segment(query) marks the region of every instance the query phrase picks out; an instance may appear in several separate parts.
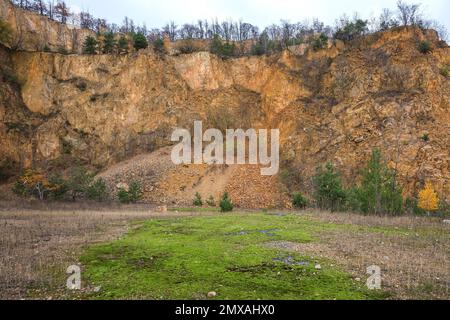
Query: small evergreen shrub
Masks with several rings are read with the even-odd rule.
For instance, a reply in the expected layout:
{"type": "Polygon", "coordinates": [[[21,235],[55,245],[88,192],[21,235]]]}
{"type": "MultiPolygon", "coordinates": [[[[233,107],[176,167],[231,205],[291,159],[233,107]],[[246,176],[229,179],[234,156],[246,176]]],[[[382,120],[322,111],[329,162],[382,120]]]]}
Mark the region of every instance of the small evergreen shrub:
{"type": "Polygon", "coordinates": [[[60,46],[59,48],[58,46],[58,53],[64,55],[68,55],[69,53],[69,51],[65,48],[60,46]]]}
{"type": "Polygon", "coordinates": [[[148,41],[144,34],[140,33],[138,33],[133,36],[133,45],[136,50],[145,49],[148,47],[148,41]]]}
{"type": "Polygon", "coordinates": [[[234,207],[230,198],[229,199],[229,194],[226,192],[225,192],[221,199],[220,204],[221,212],[229,212],[233,211],[234,207]]]}
{"type": "Polygon", "coordinates": [[[94,200],[99,202],[104,201],[107,197],[107,188],[106,184],[104,180],[100,178],[96,180],[87,188],[86,192],[87,196],[90,200],[94,200]]]}
{"type": "Polygon", "coordinates": [[[158,53],[159,53],[163,54],[167,52],[166,51],[164,45],[164,40],[161,38],[157,38],[153,43],[154,50],[158,53]]]}
{"type": "Polygon", "coordinates": [[[327,46],[328,42],[328,36],[326,36],[323,32],[319,37],[314,39],[311,44],[312,47],[314,51],[318,51],[325,48],[327,46]]]}
{"type": "Polygon", "coordinates": [[[196,206],[200,207],[203,206],[203,203],[200,193],[197,192],[195,195],[195,197],[193,201],[193,205],[196,206]]]}
{"type": "Polygon", "coordinates": [[[129,42],[125,36],[121,36],[119,39],[118,44],[119,53],[128,53],[129,49],[129,42]]]}
{"type": "Polygon", "coordinates": [[[313,181],[315,189],[314,196],[316,203],[319,208],[333,211],[337,211],[341,209],[345,203],[346,194],[342,186],[342,182],[339,173],[335,171],[333,164],[329,163],[324,166],[326,167],[321,166],[317,167],[315,176],[313,177],[313,181]]]}
{"type": "Polygon", "coordinates": [[[292,197],[292,203],[295,208],[300,209],[304,209],[308,204],[308,202],[306,198],[300,193],[294,193],[292,197]]]}
{"type": "Polygon", "coordinates": [[[208,206],[213,207],[217,206],[216,205],[214,197],[211,195],[206,202],[208,206]]]}
{"type": "Polygon", "coordinates": [[[428,41],[420,41],[418,47],[419,52],[423,54],[427,54],[431,52],[432,52],[432,47],[430,42],[428,41]]]}
{"type": "Polygon", "coordinates": [[[210,52],[222,58],[229,58],[234,56],[235,54],[236,47],[234,43],[230,44],[229,42],[224,43],[218,35],[215,35],[210,45],[210,52]]]}
{"type": "Polygon", "coordinates": [[[94,37],[90,36],[87,36],[83,44],[83,53],[88,54],[96,54],[97,46],[98,46],[98,42],[94,37]]]}
{"type": "Polygon", "coordinates": [[[94,175],[92,173],[88,172],[86,168],[82,167],[77,167],[72,169],[69,178],[67,182],[68,190],[74,202],[77,198],[81,198],[85,196],[88,189],[91,184],[92,184],[94,175]]]}
{"type": "Polygon", "coordinates": [[[68,191],[68,185],[66,180],[58,174],[54,174],[48,179],[49,184],[48,188],[49,190],[49,197],[54,200],[63,200],[65,197],[68,191]]]}
{"type": "Polygon", "coordinates": [[[445,77],[447,78],[449,75],[449,67],[445,66],[440,69],[440,74],[445,77]]]}
{"type": "Polygon", "coordinates": [[[136,182],[132,182],[130,185],[128,193],[129,193],[130,198],[130,202],[135,203],[142,199],[142,192],[140,184],[136,182]]]}
{"type": "Polygon", "coordinates": [[[142,197],[142,193],[140,184],[136,182],[132,182],[129,187],[127,192],[124,188],[120,188],[118,193],[117,196],[120,202],[125,204],[134,203],[138,202],[142,197]]]}
{"type": "Polygon", "coordinates": [[[129,204],[131,202],[129,192],[124,189],[125,188],[120,188],[117,195],[120,203],[127,204],[129,204]]]}

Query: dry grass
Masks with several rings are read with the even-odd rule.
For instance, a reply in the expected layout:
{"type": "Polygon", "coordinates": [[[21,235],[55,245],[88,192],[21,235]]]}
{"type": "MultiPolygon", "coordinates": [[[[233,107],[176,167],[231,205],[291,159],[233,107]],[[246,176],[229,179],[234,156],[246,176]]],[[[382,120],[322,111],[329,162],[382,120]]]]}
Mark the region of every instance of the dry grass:
{"type": "Polygon", "coordinates": [[[34,206],[36,209],[5,209],[12,203],[0,203],[0,299],[18,299],[30,297],[30,288],[32,296],[39,298],[51,298],[54,292],[63,292],[67,276],[65,272],[67,267],[78,263],[78,256],[85,247],[91,244],[117,239],[140,221],[153,217],[178,216],[188,216],[196,213],[154,213],[146,205],[124,206],[109,205],[104,207],[96,205],[94,209],[89,209],[89,205],[64,203],[56,204],[43,204],[25,202],[21,204],[15,203],[13,205],[25,207],[34,206]]]}
{"type": "Polygon", "coordinates": [[[351,225],[352,228],[338,228],[332,231],[321,232],[317,235],[320,241],[304,244],[285,242],[272,243],[271,245],[281,249],[298,252],[334,261],[352,274],[354,278],[367,279],[366,268],[372,265],[377,265],[381,267],[382,273],[383,288],[393,293],[392,299],[450,299],[450,226],[443,223],[441,219],[433,219],[409,216],[397,217],[386,217],[366,216],[344,213],[339,214],[322,212],[307,212],[308,218],[320,222],[331,223],[337,225],[351,225]]]}

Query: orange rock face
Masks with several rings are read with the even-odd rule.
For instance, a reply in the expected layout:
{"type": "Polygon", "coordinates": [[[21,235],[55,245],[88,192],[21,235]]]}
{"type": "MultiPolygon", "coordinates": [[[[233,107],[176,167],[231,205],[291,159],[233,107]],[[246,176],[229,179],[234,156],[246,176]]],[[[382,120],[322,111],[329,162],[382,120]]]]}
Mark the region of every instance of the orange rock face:
{"type": "MultiPolygon", "coordinates": [[[[225,128],[280,128],[281,138],[282,174],[298,176],[294,185],[286,185],[308,194],[311,190],[311,178],[317,165],[329,161],[335,162],[348,184],[354,183],[374,147],[380,148],[389,164],[397,169],[406,194],[416,193],[424,181],[431,181],[441,197],[449,198],[450,133],[450,80],[439,73],[441,67],[450,64],[450,49],[439,45],[434,33],[411,29],[400,29],[367,38],[351,47],[340,43],[318,52],[303,48],[268,57],[247,57],[223,60],[206,52],[162,57],[149,51],[126,55],[68,55],[0,50],[2,62],[0,89],[0,138],[2,142],[0,157],[22,167],[33,165],[55,168],[76,160],[108,171],[109,167],[140,154],[145,155],[170,145],[170,135],[175,127],[192,128],[194,120],[204,120],[204,127],[225,128]],[[424,56],[416,48],[420,39],[427,39],[433,43],[433,52],[424,56]]],[[[252,195],[264,189],[266,182],[255,178],[250,167],[244,167],[225,175],[226,182],[218,182],[215,197],[225,190],[237,190],[251,207],[262,207],[285,202],[278,180],[266,184],[277,190],[271,199],[262,194],[259,200],[252,201],[252,195]]],[[[170,203],[177,197],[169,195],[175,188],[196,191],[188,185],[196,178],[179,169],[179,173],[162,171],[173,179],[151,178],[148,187],[149,200],[153,200],[152,192],[170,203]]],[[[208,176],[207,169],[196,168],[199,179],[208,176]]],[[[187,193],[182,196],[187,201],[194,196],[187,193]]]]}

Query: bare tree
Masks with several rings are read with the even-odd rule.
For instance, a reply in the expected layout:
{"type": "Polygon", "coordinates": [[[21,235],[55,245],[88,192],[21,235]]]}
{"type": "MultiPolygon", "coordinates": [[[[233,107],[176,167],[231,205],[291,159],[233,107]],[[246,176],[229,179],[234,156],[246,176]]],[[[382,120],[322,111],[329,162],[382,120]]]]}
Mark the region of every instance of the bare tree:
{"type": "Polygon", "coordinates": [[[179,27],[175,24],[176,23],[172,21],[166,25],[163,29],[164,33],[169,37],[171,41],[175,41],[177,37],[178,32],[177,28],[179,27]]]}
{"type": "Polygon", "coordinates": [[[79,14],[80,27],[92,30],[94,29],[94,19],[92,15],[90,13],[82,11],[79,14]]]}
{"type": "Polygon", "coordinates": [[[33,0],[32,4],[31,2],[30,10],[31,10],[40,14],[41,15],[46,15],[47,13],[47,6],[44,0],[33,0]]]}
{"type": "Polygon", "coordinates": [[[422,21],[422,15],[420,11],[420,4],[412,4],[410,5],[406,3],[401,0],[397,1],[398,14],[398,18],[402,25],[402,26],[415,25],[419,25],[422,21]]]}
{"type": "Polygon", "coordinates": [[[58,17],[61,23],[66,24],[67,22],[68,17],[70,16],[70,12],[69,8],[65,2],[63,1],[58,1],[54,9],[55,16],[58,17]]]}
{"type": "Polygon", "coordinates": [[[378,27],[379,30],[384,31],[390,29],[390,28],[398,26],[399,24],[398,20],[395,18],[395,14],[390,9],[384,8],[379,18],[378,27]]]}

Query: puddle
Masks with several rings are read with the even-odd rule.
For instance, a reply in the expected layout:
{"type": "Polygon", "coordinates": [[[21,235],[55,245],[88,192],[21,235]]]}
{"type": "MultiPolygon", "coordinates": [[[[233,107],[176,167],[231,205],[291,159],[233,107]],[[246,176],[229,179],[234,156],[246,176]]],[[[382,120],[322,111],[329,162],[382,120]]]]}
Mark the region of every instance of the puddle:
{"type": "Polygon", "coordinates": [[[283,264],[291,266],[305,266],[309,265],[309,262],[305,261],[297,261],[291,256],[286,256],[288,257],[281,258],[277,258],[273,259],[273,262],[283,263],[283,264]]]}

